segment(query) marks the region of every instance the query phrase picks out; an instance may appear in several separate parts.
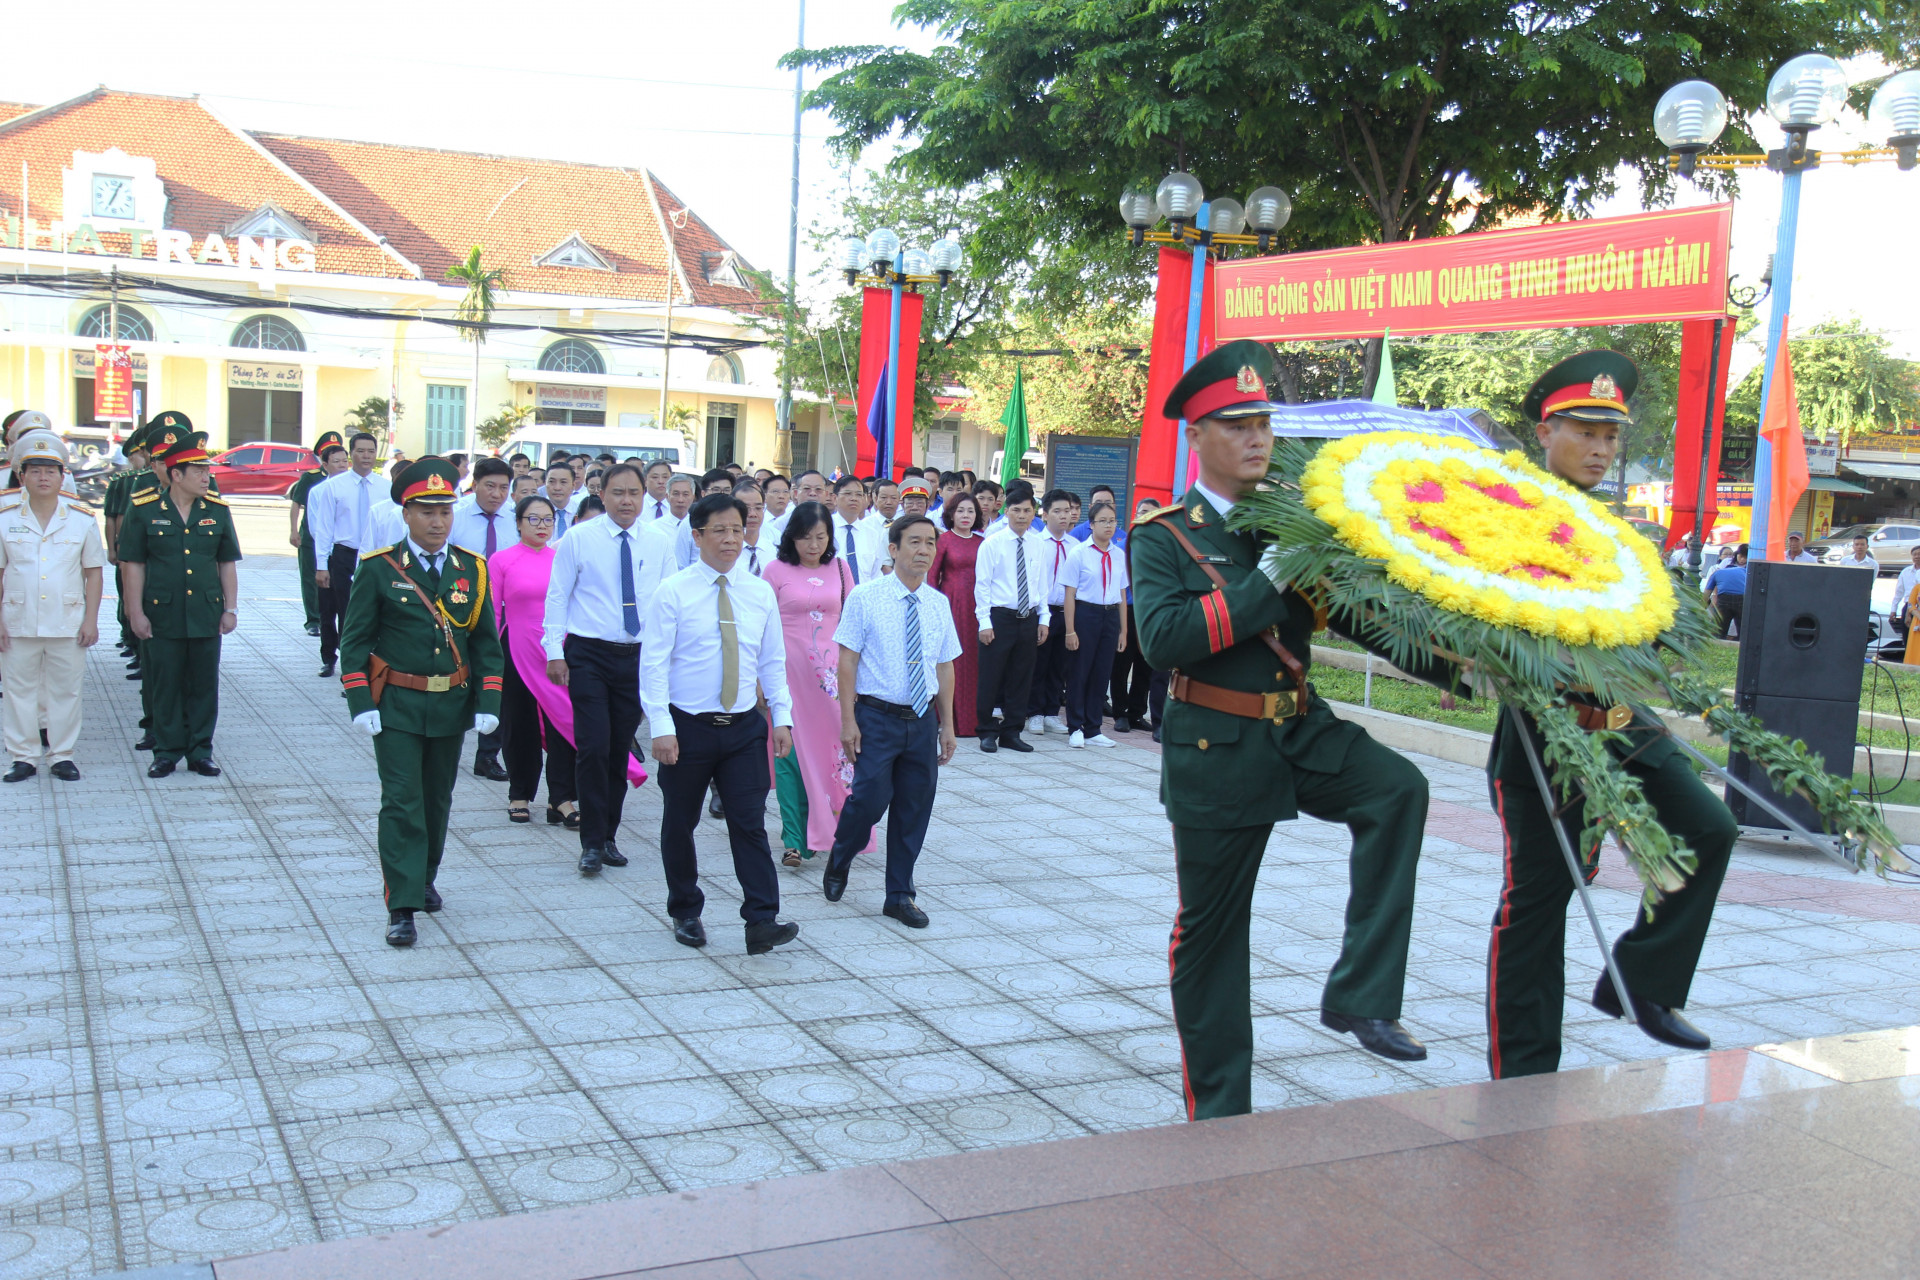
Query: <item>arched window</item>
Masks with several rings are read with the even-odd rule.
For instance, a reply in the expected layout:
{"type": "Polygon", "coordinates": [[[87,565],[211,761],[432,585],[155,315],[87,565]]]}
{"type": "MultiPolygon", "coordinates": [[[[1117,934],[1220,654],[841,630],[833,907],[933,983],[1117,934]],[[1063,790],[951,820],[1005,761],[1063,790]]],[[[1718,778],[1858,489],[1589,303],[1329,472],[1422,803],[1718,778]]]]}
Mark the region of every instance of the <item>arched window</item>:
{"type": "Polygon", "coordinates": [[[735,356],[728,354],[717,354],[712,357],[709,363],[706,378],[707,382],[735,384],[744,383],[744,376],[740,363],[735,356]]]}
{"type": "Polygon", "coordinates": [[[276,316],[262,315],[244,320],[235,330],[230,343],[232,347],[280,351],[305,351],[305,343],[300,331],[287,321],[276,316]]]}
{"type": "MultiPolygon", "coordinates": [[[[118,310],[117,329],[111,340],[118,341],[150,341],[154,338],[151,325],[144,315],[128,305],[121,305],[118,310]]],[[[77,336],[107,339],[112,308],[108,305],[99,305],[86,312],[76,329],[77,336]]]]}
{"type": "Polygon", "coordinates": [[[602,375],[606,372],[605,362],[598,350],[587,342],[575,339],[565,339],[551,345],[543,351],[538,363],[540,371],[602,375]]]}

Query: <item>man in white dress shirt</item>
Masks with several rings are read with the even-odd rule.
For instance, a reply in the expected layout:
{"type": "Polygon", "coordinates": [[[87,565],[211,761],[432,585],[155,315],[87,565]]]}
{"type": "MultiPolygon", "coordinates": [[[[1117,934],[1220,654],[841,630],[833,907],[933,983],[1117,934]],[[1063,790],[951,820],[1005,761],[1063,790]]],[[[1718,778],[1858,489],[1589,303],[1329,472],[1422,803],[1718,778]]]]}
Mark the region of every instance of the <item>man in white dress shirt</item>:
{"type": "Polygon", "coordinates": [[[643,503],[640,519],[644,525],[667,516],[668,509],[669,487],[674,477],[672,464],[664,460],[656,460],[646,466],[645,475],[646,494],[643,503]]]}
{"type": "Polygon", "coordinates": [[[836,554],[845,561],[856,583],[882,575],[884,532],[865,522],[866,492],[863,482],[856,476],[846,476],[834,484],[832,525],[836,554]]]}
{"type": "MultiPolygon", "coordinates": [[[[674,536],[672,562],[663,572],[668,573],[691,566],[699,554],[689,521],[682,519],[674,536]]],[[[735,481],[733,472],[724,467],[710,469],[700,477],[700,497],[717,494],[731,495],[735,481]]]]}
{"type": "MultiPolygon", "coordinates": [[[[1904,631],[1911,627],[1913,612],[1911,606],[1915,587],[1920,585],[1920,545],[1911,550],[1911,564],[1901,570],[1897,578],[1892,598],[1892,614],[1895,626],[1904,631]]],[[[1788,546],[1790,553],[1795,547],[1790,540],[1788,546]]]]}
{"type": "MultiPolygon", "coordinates": [[[[1785,562],[1815,564],[1819,563],[1819,558],[1806,551],[1804,536],[1796,531],[1785,534],[1785,562]]],[[[1920,548],[1915,548],[1916,553],[1920,553],[1920,548]]]]}
{"type": "Polygon", "coordinates": [[[379,444],[371,433],[360,432],[352,436],[348,446],[351,468],[325,480],[310,492],[307,505],[307,522],[315,543],[315,582],[319,593],[321,678],[335,675],[340,631],[355,569],[361,552],[384,544],[374,541],[373,511],[381,503],[391,504],[390,485],[374,473],[379,444]]]}
{"type": "Polygon", "coordinates": [[[555,463],[548,468],[543,494],[554,507],[555,529],[549,544],[557,544],[571,527],[573,516],[577,512],[578,496],[575,491],[576,478],[571,462],[555,463]]]}
{"type": "Polygon", "coordinates": [[[779,536],[767,526],[764,489],[757,481],[743,478],[734,485],[733,496],[742,502],[747,510],[746,523],[741,557],[755,576],[761,576],[770,562],[776,558],[779,536]]]}
{"type": "Polygon", "coordinates": [[[509,497],[512,477],[510,465],[496,457],[479,460],[473,470],[471,499],[456,505],[449,543],[487,557],[518,542],[518,534],[509,497]]]}
{"type": "Polygon", "coordinates": [[[608,514],[585,523],[556,548],[545,607],[543,641],[550,679],[567,687],[574,717],[577,801],[581,819],[581,875],[596,875],[603,866],[625,867],[628,862],[616,843],[626,789],[627,757],[641,718],[638,677],[643,615],[637,585],[643,574],[639,514],[644,492],[639,468],[617,463],[606,475],[601,495],[608,514]]]}
{"type": "Polygon", "coordinates": [[[1037,653],[1027,703],[1027,732],[1036,735],[1049,731],[1065,735],[1072,732],[1062,714],[1066,700],[1066,684],[1070,661],[1066,647],[1064,570],[1068,557],[1079,543],[1069,533],[1076,517],[1074,494],[1058,488],[1046,492],[1041,504],[1044,527],[1041,544],[1051,575],[1046,621],[1047,639],[1037,653]]]}
{"type": "Polygon", "coordinates": [[[798,937],[798,924],[778,922],[779,883],[765,829],[765,801],[771,786],[767,740],[778,758],[791,751],[791,701],[786,678],[784,634],[774,589],[748,571],[742,559],[746,505],[728,493],[704,496],[689,512],[700,553],[695,564],[665,579],[652,602],[652,617],[641,661],[642,699],[651,728],[663,802],[660,847],[676,941],[696,947],[706,944],[693,833],[709,783],[715,784],[723,802],[734,869],[743,897],[741,908],[747,954],[761,954],[798,937]],[[767,716],[758,709],[756,684],[767,700],[767,716]]]}
{"type": "Polygon", "coordinates": [[[937,546],[937,529],[925,515],[902,517],[888,530],[894,571],[856,586],[848,595],[834,637],[840,648],[837,687],[856,696],[840,698],[842,747],[856,766],[850,795],[841,812],[822,881],[829,902],[841,899],[856,854],[867,846],[873,827],[883,815],[889,820],[883,913],[912,928],[926,928],[929,916],[917,905],[913,873],[924,840],[937,787],[937,766],[950,761],[955,750],[953,661],[962,652],[947,598],[924,582],[937,546]]]}
{"type": "Polygon", "coordinates": [[[976,564],[975,602],[980,644],[976,693],[977,730],[982,752],[993,753],[1001,747],[1025,753],[1035,749],[1019,735],[1030,694],[1037,647],[1046,643],[1049,631],[1042,613],[1053,587],[1049,555],[1042,535],[1032,527],[1036,507],[1032,484],[1018,479],[1006,489],[1005,528],[982,541],[976,564]],[[996,707],[1005,713],[996,719],[996,707]]]}
{"type": "Polygon", "coordinates": [[[793,491],[791,482],[784,475],[774,474],[760,481],[765,502],[765,520],[776,540],[784,530],[784,517],[791,507],[793,491]]]}

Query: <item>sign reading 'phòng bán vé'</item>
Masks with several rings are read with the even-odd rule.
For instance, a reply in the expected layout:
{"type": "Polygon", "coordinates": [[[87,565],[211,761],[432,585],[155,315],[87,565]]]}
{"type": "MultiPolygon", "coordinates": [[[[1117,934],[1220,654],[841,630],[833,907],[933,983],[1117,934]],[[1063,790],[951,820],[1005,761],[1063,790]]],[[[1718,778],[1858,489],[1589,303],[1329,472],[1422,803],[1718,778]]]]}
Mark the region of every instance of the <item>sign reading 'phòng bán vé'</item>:
{"type": "Polygon", "coordinates": [[[1278,341],[1509,330],[1665,321],[1724,315],[1727,307],[1727,263],[1732,205],[1720,204],[1694,209],[1559,223],[1373,246],[1218,262],[1215,270],[1216,338],[1278,341]]]}

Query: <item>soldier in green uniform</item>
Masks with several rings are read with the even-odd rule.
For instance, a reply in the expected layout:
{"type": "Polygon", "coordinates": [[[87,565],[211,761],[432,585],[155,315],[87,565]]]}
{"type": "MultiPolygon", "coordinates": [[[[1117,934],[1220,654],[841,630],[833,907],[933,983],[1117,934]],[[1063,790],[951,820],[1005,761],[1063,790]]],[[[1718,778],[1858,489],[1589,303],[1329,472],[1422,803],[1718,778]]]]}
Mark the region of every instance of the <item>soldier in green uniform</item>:
{"type": "MultiPolygon", "coordinates": [[[[1129,539],[1138,633],[1150,664],[1171,673],[1163,736],[1162,799],[1174,828],[1180,906],[1170,948],[1172,998],[1182,1049],[1188,1114],[1198,1120],[1251,1110],[1250,915],[1256,877],[1274,823],[1307,814],[1349,826],[1353,839],[1344,941],[1323,992],[1321,1022],[1382,1057],[1422,1060],[1427,1050],[1399,1024],[1420,845],[1428,802],[1427,781],[1415,766],[1335,715],[1306,682],[1316,605],[1297,589],[1279,590],[1258,567],[1262,541],[1225,525],[1230,508],[1264,479],[1273,445],[1266,388],[1273,361],[1264,344],[1238,340],[1196,362],[1167,398],[1165,415],[1185,418],[1199,477],[1181,503],[1143,515],[1129,539]]],[[[1453,674],[1439,664],[1415,674],[1450,687],[1453,674]]]]}
{"type": "Polygon", "coordinates": [[[430,456],[409,464],[392,482],[391,496],[402,508],[408,531],[406,542],[364,551],[350,591],[338,656],[350,715],[373,739],[382,792],[378,839],[389,919],[386,940],[393,946],[413,946],[415,910],[438,911],[442,903],[434,882],[443,852],[452,795],[466,731],[492,732],[497,726],[504,667],[484,555],[448,544],[458,472],[447,460],[430,456]]]}
{"type": "MultiPolygon", "coordinates": [[[[1487,768],[1492,799],[1504,829],[1503,890],[1493,923],[1488,979],[1489,1065],[1494,1079],[1558,1070],[1565,989],[1564,940],[1566,913],[1575,888],[1509,708],[1502,707],[1487,768]]],[[[1706,1050],[1711,1042],[1681,1014],[1738,831],[1732,813],[1697,776],[1652,712],[1642,707],[1598,707],[1592,698],[1575,694],[1568,699],[1585,729],[1616,729],[1625,739],[1609,747],[1640,786],[1663,826],[1698,855],[1698,865],[1683,888],[1662,899],[1649,922],[1641,912],[1612,948],[1640,1028],[1654,1039],[1685,1049],[1706,1050]]],[[[1555,365],[1534,384],[1522,405],[1544,450],[1547,470],[1585,491],[1605,478],[1618,451],[1620,427],[1630,422],[1627,404],[1639,381],[1633,362],[1614,351],[1584,351],[1555,365]]],[[[1578,796],[1556,802],[1568,839],[1583,856],[1589,881],[1597,868],[1598,846],[1580,847],[1583,807],[1578,796]]],[[[1617,1018],[1623,1013],[1616,990],[1604,969],[1591,997],[1594,1007],[1617,1018]]],[[[1544,750],[1533,720],[1521,713],[1537,752],[1544,750]]]]}
{"type": "Polygon", "coordinates": [[[310,491],[330,475],[345,469],[347,462],[343,437],[338,431],[327,431],[320,436],[312,449],[321,465],[304,470],[289,490],[290,543],[297,548],[298,566],[300,575],[305,631],[311,636],[319,636],[318,587],[315,577],[317,567],[314,541],[306,521],[306,505],[310,491]]]}
{"type": "MultiPolygon", "coordinates": [[[[147,428],[143,425],[134,429],[122,446],[128,466],[109,478],[103,500],[103,510],[106,520],[106,546],[109,558],[115,569],[116,609],[122,656],[129,658],[129,672],[138,672],[137,644],[126,617],[124,588],[117,558],[117,539],[127,511],[129,485],[135,477],[147,474],[150,458],[147,446],[147,428]]],[[[138,675],[130,674],[127,679],[137,679],[138,675]]]]}
{"type": "MultiPolygon", "coordinates": [[[[152,460],[187,439],[193,431],[190,418],[176,411],[164,411],[150,419],[140,437],[142,451],[148,459],[148,466],[127,472],[119,503],[123,519],[112,530],[109,545],[117,556],[121,533],[125,526],[124,518],[136,498],[147,493],[164,493],[167,488],[164,472],[152,465],[152,460]]],[[[146,641],[135,634],[135,651],[132,670],[141,682],[141,718],[138,725],[144,732],[135,745],[135,750],[153,750],[155,743],[153,724],[155,685],[148,677],[146,641]]],[[[122,573],[120,584],[120,608],[125,609],[133,593],[127,588],[122,573]]],[[[213,487],[209,479],[207,492],[212,493],[213,487]]]]}
{"type": "Polygon", "coordinates": [[[158,435],[174,437],[163,449],[156,438],[155,463],[168,482],[166,491],[147,489],[132,495],[117,549],[123,571],[130,625],[143,644],[144,689],[150,694],[154,758],[147,775],[157,779],[171,774],[183,756],[191,772],[214,778],[222,772],[212,759],[212,741],[217,719],[221,638],[237,626],[237,568],[241,553],[232,517],[224,501],[207,493],[210,466],[203,432],[178,433],[171,426],[158,435]]]}

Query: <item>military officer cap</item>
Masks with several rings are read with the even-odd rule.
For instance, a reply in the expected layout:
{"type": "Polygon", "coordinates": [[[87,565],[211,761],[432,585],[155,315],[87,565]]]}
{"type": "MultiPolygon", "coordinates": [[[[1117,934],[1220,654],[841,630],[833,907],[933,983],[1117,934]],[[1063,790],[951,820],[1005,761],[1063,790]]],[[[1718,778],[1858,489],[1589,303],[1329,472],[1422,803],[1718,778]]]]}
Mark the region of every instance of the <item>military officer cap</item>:
{"type": "Polygon", "coordinates": [[[1265,344],[1249,340],[1236,340],[1220,347],[1194,364],[1178,381],[1163,405],[1164,416],[1193,422],[1206,417],[1237,418],[1269,415],[1278,407],[1268,399],[1267,385],[1272,376],[1273,363],[1270,349],[1265,344]]]}
{"type": "Polygon", "coordinates": [[[148,438],[148,427],[143,424],[134,428],[121,444],[122,454],[129,455],[137,451],[149,451],[148,438]]]}
{"type": "Polygon", "coordinates": [[[917,495],[931,499],[932,493],[931,486],[923,479],[916,477],[905,481],[900,485],[901,498],[917,495]]]}
{"type": "Polygon", "coordinates": [[[415,502],[437,505],[454,503],[460,476],[454,464],[441,457],[428,456],[409,463],[393,479],[391,490],[392,501],[403,506],[415,502]]]}
{"type": "Polygon", "coordinates": [[[182,432],[191,433],[194,429],[192,422],[188,416],[178,411],[167,410],[155,415],[149,419],[147,426],[150,435],[162,429],[169,428],[182,432]]]}
{"type": "Polygon", "coordinates": [[[40,411],[28,409],[17,411],[5,420],[5,439],[9,446],[20,438],[25,432],[34,430],[53,431],[53,424],[46,414],[40,411]]]}
{"type": "Polygon", "coordinates": [[[345,448],[343,435],[337,431],[328,431],[321,434],[315,443],[312,452],[318,457],[324,460],[332,450],[345,448]]]}
{"type": "Polygon", "coordinates": [[[157,464],[165,468],[194,464],[207,465],[212,461],[205,447],[208,433],[188,431],[180,432],[169,428],[164,434],[170,438],[164,447],[156,445],[154,459],[157,464]]]}
{"type": "Polygon", "coordinates": [[[1630,424],[1632,420],[1626,403],[1637,389],[1640,374],[1632,360],[1616,351],[1600,349],[1581,352],[1554,365],[1533,384],[1521,406],[1528,422],[1544,423],[1553,416],[1564,416],[1583,421],[1630,424]]]}
{"type": "Polygon", "coordinates": [[[65,470],[70,466],[69,450],[64,441],[53,430],[31,429],[19,435],[13,443],[9,453],[9,465],[17,471],[30,462],[53,462],[65,470]]]}

